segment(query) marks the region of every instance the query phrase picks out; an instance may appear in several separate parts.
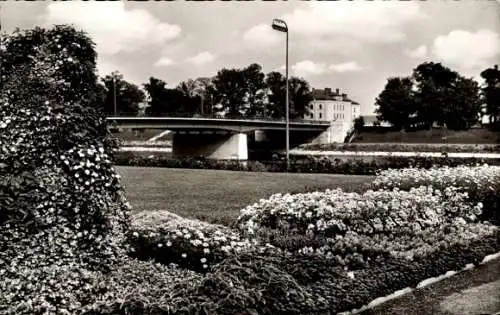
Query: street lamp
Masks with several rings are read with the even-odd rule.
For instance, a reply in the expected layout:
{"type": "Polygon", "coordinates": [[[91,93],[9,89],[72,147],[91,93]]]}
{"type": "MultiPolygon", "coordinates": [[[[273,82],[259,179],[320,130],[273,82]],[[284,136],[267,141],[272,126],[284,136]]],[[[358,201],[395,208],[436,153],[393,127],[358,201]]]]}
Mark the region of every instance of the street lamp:
{"type": "Polygon", "coordinates": [[[113,96],[114,112],[114,116],[117,117],[117,112],[116,95],[116,80],[115,76],[116,76],[115,72],[112,73],[113,85],[113,96]]]}
{"type": "Polygon", "coordinates": [[[286,168],[288,172],[290,164],[289,155],[289,95],[288,72],[288,37],[289,39],[288,31],[288,27],[285,21],[278,19],[274,19],[271,27],[275,30],[286,33],[286,67],[285,65],[286,71],[286,115],[285,113],[286,119],[286,168]]]}

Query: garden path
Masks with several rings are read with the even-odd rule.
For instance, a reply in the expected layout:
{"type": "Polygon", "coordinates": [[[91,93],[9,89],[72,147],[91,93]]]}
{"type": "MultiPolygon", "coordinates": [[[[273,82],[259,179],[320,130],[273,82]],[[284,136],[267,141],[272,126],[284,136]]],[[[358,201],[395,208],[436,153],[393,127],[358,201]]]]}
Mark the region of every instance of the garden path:
{"type": "Polygon", "coordinates": [[[496,259],[475,269],[468,270],[429,286],[411,292],[401,297],[360,313],[362,315],[419,315],[423,314],[444,315],[491,315],[500,312],[500,259],[496,259]]]}

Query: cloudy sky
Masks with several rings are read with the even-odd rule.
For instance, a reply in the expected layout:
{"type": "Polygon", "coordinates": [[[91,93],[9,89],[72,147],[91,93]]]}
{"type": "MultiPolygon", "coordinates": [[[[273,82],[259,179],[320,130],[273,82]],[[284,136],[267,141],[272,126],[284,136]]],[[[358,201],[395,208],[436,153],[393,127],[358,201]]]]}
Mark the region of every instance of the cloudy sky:
{"type": "Polygon", "coordinates": [[[139,84],[146,82],[150,76],[161,78],[174,88],[180,81],[203,76],[212,76],[221,68],[243,67],[254,62],[261,64],[266,73],[275,70],[284,71],[284,34],[273,30],[270,26],[273,18],[281,18],[287,21],[290,31],[290,60],[291,74],[303,77],[315,88],[339,88],[361,104],[363,114],[372,113],[375,98],[383,88],[388,77],[407,75],[419,64],[425,61],[437,61],[469,77],[478,78],[481,70],[500,62],[500,1],[444,1],[432,0],[407,2],[385,1],[363,2],[359,1],[317,2],[308,1],[244,2],[198,2],[186,1],[164,2],[3,2],[1,10],[2,30],[9,32],[18,27],[22,29],[55,24],[73,24],[89,33],[97,45],[99,74],[103,76],[115,70],[121,72],[127,80],[139,84]]]}

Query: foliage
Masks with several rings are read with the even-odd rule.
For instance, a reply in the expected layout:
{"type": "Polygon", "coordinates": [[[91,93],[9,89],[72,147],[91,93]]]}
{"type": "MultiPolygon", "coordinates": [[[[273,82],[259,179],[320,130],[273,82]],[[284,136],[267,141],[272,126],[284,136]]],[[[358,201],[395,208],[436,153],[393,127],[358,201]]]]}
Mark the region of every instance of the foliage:
{"type": "Polygon", "coordinates": [[[221,69],[213,79],[215,97],[214,101],[221,104],[223,109],[229,117],[236,117],[251,115],[262,114],[264,97],[263,91],[265,87],[264,82],[264,75],[261,66],[257,64],[252,64],[242,69],[221,69]]]}
{"type": "Polygon", "coordinates": [[[193,115],[200,107],[200,101],[198,97],[194,95],[192,91],[190,91],[188,86],[184,83],[184,89],[182,84],[178,88],[170,89],[166,87],[167,83],[159,79],[150,76],[148,83],[144,84],[144,88],[148,94],[149,98],[149,106],[146,111],[148,115],[155,116],[160,116],[174,114],[193,115]]]}
{"type": "Polygon", "coordinates": [[[480,203],[485,210],[481,218],[484,220],[489,220],[496,224],[500,224],[500,196],[497,191],[500,191],[500,166],[493,166],[484,165],[472,167],[460,166],[452,168],[448,167],[434,168],[423,170],[412,168],[396,170],[388,170],[380,172],[372,184],[373,189],[391,189],[396,188],[408,190],[412,187],[425,186],[431,186],[441,190],[451,186],[457,187],[461,191],[467,192],[471,201],[476,203],[480,203]]]}
{"type": "Polygon", "coordinates": [[[138,104],[145,100],[145,93],[136,85],[126,81],[122,75],[118,73],[114,73],[105,76],[102,80],[107,92],[104,104],[104,112],[109,115],[114,115],[115,95],[116,92],[116,107],[117,114],[125,113],[131,115],[136,115],[138,111],[138,104]]]}
{"type": "MultiPolygon", "coordinates": [[[[410,167],[425,168],[430,168],[433,166],[450,166],[483,164],[487,162],[493,165],[499,165],[500,159],[461,158],[439,157],[426,157],[422,156],[412,157],[384,157],[379,159],[365,160],[357,158],[347,159],[330,158],[326,156],[310,156],[299,158],[291,158],[288,172],[295,173],[319,173],[338,174],[361,175],[375,175],[377,170],[393,168],[398,169],[410,167]]],[[[116,157],[114,164],[124,166],[159,167],[174,168],[201,169],[229,170],[234,171],[269,172],[286,172],[286,162],[283,160],[240,161],[236,160],[217,160],[200,157],[176,159],[171,157],[163,156],[145,156],[130,152],[120,152],[116,157]]]]}
{"type": "Polygon", "coordinates": [[[484,100],[486,104],[486,114],[490,115],[490,124],[498,123],[500,120],[500,71],[496,65],[492,68],[488,68],[481,72],[481,77],[485,80],[485,84],[482,89],[482,93],[484,100]]]}
{"type": "Polygon", "coordinates": [[[181,91],[186,98],[186,102],[190,102],[190,106],[195,112],[203,115],[208,113],[213,114],[213,107],[212,100],[214,88],[211,78],[198,78],[194,80],[190,79],[182,82],[178,85],[177,89],[181,91]]]}
{"type": "Polygon", "coordinates": [[[0,53],[0,64],[9,70],[2,73],[0,97],[0,270],[3,276],[0,285],[0,312],[11,311],[17,314],[35,314],[39,313],[68,314],[86,302],[86,294],[78,295],[94,280],[87,275],[94,271],[107,271],[124,253],[125,231],[128,227],[128,206],[123,196],[118,176],[114,171],[111,161],[117,146],[115,141],[108,137],[104,115],[94,104],[96,92],[95,57],[94,44],[86,34],[68,26],[57,26],[51,29],[37,28],[2,36],[2,49],[0,53]]]}
{"type": "Polygon", "coordinates": [[[360,130],[364,127],[365,123],[363,116],[359,116],[361,117],[357,117],[354,121],[354,129],[358,131],[362,131],[360,130]]]}
{"type": "MultiPolygon", "coordinates": [[[[269,72],[266,77],[266,85],[270,92],[269,99],[269,103],[267,107],[268,116],[275,118],[284,118],[286,110],[286,78],[279,72],[269,72]]],[[[305,114],[307,114],[309,109],[308,105],[312,99],[312,94],[308,82],[303,79],[295,77],[291,77],[289,80],[289,89],[290,119],[303,118],[305,114]]]]}
{"type": "Polygon", "coordinates": [[[403,78],[393,77],[394,78],[389,78],[384,89],[376,99],[377,110],[376,108],[377,120],[386,121],[397,127],[398,129],[407,128],[411,125],[411,117],[415,112],[416,110],[412,88],[413,84],[411,78],[407,77],[403,78]]]}
{"type": "Polygon", "coordinates": [[[450,103],[444,110],[444,122],[449,129],[456,130],[467,130],[472,125],[476,124],[478,121],[479,115],[481,108],[480,92],[478,83],[472,79],[458,77],[454,83],[454,86],[450,96],[450,103]]]}
{"type": "MultiPolygon", "coordinates": [[[[449,144],[445,143],[439,144],[386,143],[346,143],[342,144],[336,143],[330,144],[309,144],[304,146],[303,149],[311,150],[332,151],[363,152],[426,152],[455,153],[459,152],[466,153],[493,153],[500,152],[500,145],[490,144],[449,144]]],[[[143,145],[142,143],[136,145],[143,145]]]]}
{"type": "Polygon", "coordinates": [[[446,124],[447,128],[454,130],[466,130],[472,125],[478,122],[479,114],[481,107],[479,87],[474,80],[463,77],[458,73],[438,63],[426,62],[419,65],[414,69],[411,77],[401,78],[397,77],[389,78],[384,89],[377,98],[377,114],[379,120],[387,121],[400,129],[414,127],[428,129],[435,124],[442,126],[446,124]]]}
{"type": "Polygon", "coordinates": [[[368,191],[362,194],[354,193],[344,193],[341,189],[293,195],[274,195],[267,200],[263,200],[242,210],[241,215],[238,219],[238,225],[242,231],[252,234],[261,227],[289,231],[303,235],[322,235],[333,238],[352,232],[360,235],[393,234],[402,234],[410,236],[430,228],[435,228],[460,218],[468,222],[473,222],[477,220],[476,216],[480,214],[482,209],[482,203],[472,204],[468,202],[467,193],[459,191],[453,187],[448,187],[442,191],[428,187],[423,186],[418,188],[413,188],[409,191],[368,191]]]}
{"type": "Polygon", "coordinates": [[[254,243],[244,239],[235,231],[223,226],[211,224],[202,221],[186,219],[166,211],[149,211],[136,214],[132,218],[132,225],[128,235],[130,246],[130,256],[142,259],[153,259],[164,264],[174,263],[184,268],[188,268],[201,272],[207,272],[212,265],[233,254],[253,247],[254,243]]]}

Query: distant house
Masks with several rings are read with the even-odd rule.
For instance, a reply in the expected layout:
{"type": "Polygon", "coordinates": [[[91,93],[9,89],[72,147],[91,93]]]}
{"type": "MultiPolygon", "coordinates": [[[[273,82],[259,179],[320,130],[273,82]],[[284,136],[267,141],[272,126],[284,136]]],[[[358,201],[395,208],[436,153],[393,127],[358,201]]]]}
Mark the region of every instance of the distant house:
{"type": "Polygon", "coordinates": [[[309,104],[309,111],[304,115],[304,119],[308,120],[329,121],[338,126],[339,130],[338,139],[342,143],[344,138],[353,127],[353,123],[354,119],[360,116],[360,104],[352,100],[344,93],[340,93],[339,88],[334,91],[330,88],[320,89],[314,89],[313,87],[312,92],[313,99],[309,104]]]}
{"type": "Polygon", "coordinates": [[[362,116],[364,120],[364,126],[367,127],[380,126],[384,127],[388,127],[392,126],[391,124],[387,122],[379,121],[375,115],[364,115],[366,116],[362,116]]]}

